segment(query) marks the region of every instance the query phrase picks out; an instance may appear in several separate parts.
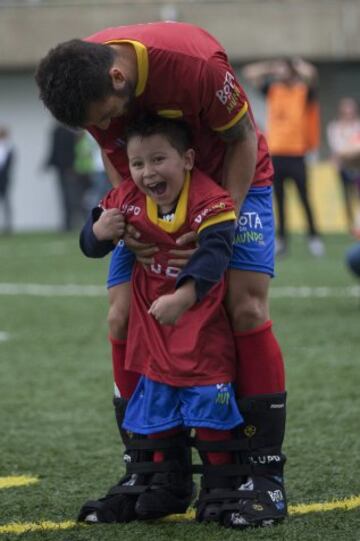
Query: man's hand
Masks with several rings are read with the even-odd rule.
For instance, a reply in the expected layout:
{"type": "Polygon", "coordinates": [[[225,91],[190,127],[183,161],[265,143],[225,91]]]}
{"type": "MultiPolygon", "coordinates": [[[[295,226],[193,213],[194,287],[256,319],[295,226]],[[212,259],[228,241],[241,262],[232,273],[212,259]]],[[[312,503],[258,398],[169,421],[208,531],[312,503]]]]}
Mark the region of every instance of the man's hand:
{"type": "Polygon", "coordinates": [[[125,233],[124,237],[124,241],[126,245],[135,255],[137,260],[144,265],[150,265],[155,262],[153,257],[155,253],[159,251],[159,250],[155,244],[151,244],[145,243],[139,240],[140,234],[132,225],[128,224],[125,233]]]}
{"type": "Polygon", "coordinates": [[[103,211],[98,220],[94,223],[93,227],[93,231],[95,236],[99,241],[108,240],[117,240],[123,237],[125,230],[125,222],[124,217],[120,210],[116,208],[103,211]]]}
{"type": "Polygon", "coordinates": [[[178,320],[184,313],[187,310],[195,304],[196,300],[195,282],[193,280],[189,280],[172,294],[164,295],[155,300],[148,311],[161,325],[175,325],[178,320]]]}
{"type": "MultiPolygon", "coordinates": [[[[160,249],[154,244],[149,244],[145,243],[140,240],[140,234],[132,225],[128,224],[126,230],[124,237],[125,244],[131,251],[135,253],[137,260],[144,265],[150,265],[154,263],[154,259],[153,257],[160,249]]],[[[178,268],[182,268],[186,265],[196,249],[183,249],[182,246],[196,241],[197,236],[195,232],[189,232],[178,238],[176,242],[179,246],[179,249],[173,249],[168,252],[174,257],[168,261],[168,265],[177,267],[178,268]]]]}
{"type": "Polygon", "coordinates": [[[190,232],[184,234],[177,239],[176,243],[179,247],[179,249],[173,249],[168,252],[174,257],[168,261],[168,266],[173,266],[179,268],[183,268],[188,262],[191,257],[195,252],[197,248],[187,249],[182,249],[183,246],[196,242],[197,236],[195,232],[190,232]]]}

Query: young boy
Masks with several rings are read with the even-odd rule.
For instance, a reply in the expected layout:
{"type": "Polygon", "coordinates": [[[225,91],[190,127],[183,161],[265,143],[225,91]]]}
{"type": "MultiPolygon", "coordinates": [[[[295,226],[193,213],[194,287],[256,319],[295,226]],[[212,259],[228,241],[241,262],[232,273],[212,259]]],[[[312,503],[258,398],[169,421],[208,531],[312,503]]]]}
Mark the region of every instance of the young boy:
{"type": "MultiPolygon", "coordinates": [[[[199,171],[194,168],[194,151],[191,147],[188,127],[182,122],[149,115],[133,123],[127,133],[127,151],[131,176],[106,196],[82,230],[80,243],[85,256],[100,257],[114,248],[113,239],[122,237],[124,227],[120,214],[141,233],[141,240],[161,247],[149,268],[135,262],[132,279],[131,305],[126,356],[126,369],[143,374],[126,408],[123,426],[126,431],[147,436],[146,441],[133,439],[129,446],[140,451],[145,459],[138,456],[114,494],[113,514],[107,509],[107,517],[101,516],[101,502],[87,502],[80,514],[79,520],[126,521],[138,518],[156,518],[172,513],[185,512],[193,492],[190,471],[190,458],[184,429],[195,428],[199,442],[222,442],[231,439],[231,429],[242,423],[231,383],[235,376],[235,354],[232,332],[222,303],[226,287],[224,275],[231,255],[235,220],[233,203],[228,193],[199,171]],[[169,251],[175,247],[177,237],[189,231],[198,233],[199,247],[182,270],[168,265],[169,251]],[[152,475],[145,485],[135,474],[152,475]]],[[[231,463],[232,455],[220,447],[220,451],[199,453],[206,465],[221,465],[231,463]]],[[[203,511],[197,517],[203,519],[203,511]]]]}

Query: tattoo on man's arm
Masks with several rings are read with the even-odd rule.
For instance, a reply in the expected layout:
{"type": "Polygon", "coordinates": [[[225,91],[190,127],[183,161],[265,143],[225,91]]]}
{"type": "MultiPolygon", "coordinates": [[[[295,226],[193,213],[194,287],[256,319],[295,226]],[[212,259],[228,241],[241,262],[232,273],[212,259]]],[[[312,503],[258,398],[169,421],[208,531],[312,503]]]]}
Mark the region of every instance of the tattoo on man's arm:
{"type": "Polygon", "coordinates": [[[249,136],[249,134],[254,134],[254,126],[248,114],[247,114],[241,118],[240,121],[230,128],[220,134],[221,139],[226,143],[230,143],[236,141],[245,141],[249,136]]]}

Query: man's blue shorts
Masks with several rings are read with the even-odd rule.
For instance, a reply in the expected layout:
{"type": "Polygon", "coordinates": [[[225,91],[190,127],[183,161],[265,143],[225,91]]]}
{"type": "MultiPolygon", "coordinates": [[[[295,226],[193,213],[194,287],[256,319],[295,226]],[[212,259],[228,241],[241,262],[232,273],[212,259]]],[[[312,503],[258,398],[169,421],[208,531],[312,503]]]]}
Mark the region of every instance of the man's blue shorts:
{"type": "MultiPolygon", "coordinates": [[[[250,189],[242,207],[236,226],[232,258],[228,268],[259,272],[274,276],[274,222],[272,200],[272,186],[256,187],[250,189]]],[[[113,251],[108,276],[107,287],[110,288],[130,280],[135,257],[126,247],[122,240],[113,251]]]]}
{"type": "Polygon", "coordinates": [[[233,254],[228,268],[259,272],[274,276],[274,255],[275,233],[272,199],[272,186],[267,186],[250,189],[241,209],[239,217],[236,225],[233,249],[233,254]]]}
{"type": "Polygon", "coordinates": [[[132,432],[143,434],[152,434],[180,426],[187,427],[203,427],[221,430],[229,430],[243,423],[243,418],[238,409],[232,384],[228,383],[187,387],[175,387],[151,380],[145,376],[141,376],[137,386],[127,406],[122,427],[132,432]]]}

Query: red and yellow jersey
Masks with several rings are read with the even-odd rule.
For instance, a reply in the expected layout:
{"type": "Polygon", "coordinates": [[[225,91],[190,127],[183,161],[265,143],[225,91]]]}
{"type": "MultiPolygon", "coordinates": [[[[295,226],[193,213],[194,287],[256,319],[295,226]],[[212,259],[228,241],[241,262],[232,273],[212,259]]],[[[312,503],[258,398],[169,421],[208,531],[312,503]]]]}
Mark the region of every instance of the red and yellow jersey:
{"type": "MultiPolygon", "coordinates": [[[[194,138],[194,147],[196,151],[197,167],[220,183],[222,178],[222,168],[226,144],[220,138],[221,133],[232,127],[248,111],[252,118],[252,113],[244,91],[237,81],[224,50],[216,40],[204,30],[191,24],[166,22],[160,22],[109,28],[86,38],[87,41],[106,44],[131,43],[135,49],[138,66],[138,77],[135,101],[133,109],[137,114],[146,111],[172,118],[182,117],[191,126],[194,138]]],[[[94,127],[89,130],[104,150],[115,167],[125,178],[128,174],[127,162],[124,145],[124,131],[131,118],[130,113],[126,116],[112,120],[110,127],[106,131],[94,127]]],[[[271,183],[273,171],[265,138],[258,130],[258,156],[254,184],[265,185],[271,183]]]]}
{"type": "Polygon", "coordinates": [[[233,380],[234,376],[235,356],[232,331],[223,306],[223,300],[226,288],[225,278],[213,287],[203,300],[185,313],[175,326],[162,326],[147,312],[152,302],[160,296],[174,291],[176,279],[180,269],[168,266],[169,250],[176,248],[176,239],[185,232],[192,231],[200,232],[208,226],[235,219],[235,215],[232,200],[226,192],[201,172],[194,170],[191,177],[187,177],[177,205],[173,220],[169,221],[158,217],[156,205],[151,199],[139,191],[131,179],[126,179],[120,186],[109,193],[100,204],[105,208],[120,208],[129,223],[133,224],[141,234],[141,241],[155,243],[161,249],[154,256],[154,264],[147,268],[140,264],[136,263],[133,271],[130,316],[127,345],[126,368],[144,374],[154,380],[177,386],[210,384],[233,380]]]}
{"type": "Polygon", "coordinates": [[[317,101],[313,100],[309,100],[309,88],[305,83],[300,82],[290,85],[280,82],[270,84],[267,96],[267,139],[270,151],[272,155],[288,156],[302,156],[309,151],[314,150],[319,147],[320,133],[320,125],[319,106],[317,101]]]}

